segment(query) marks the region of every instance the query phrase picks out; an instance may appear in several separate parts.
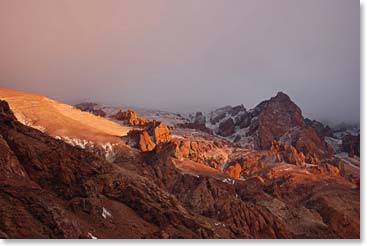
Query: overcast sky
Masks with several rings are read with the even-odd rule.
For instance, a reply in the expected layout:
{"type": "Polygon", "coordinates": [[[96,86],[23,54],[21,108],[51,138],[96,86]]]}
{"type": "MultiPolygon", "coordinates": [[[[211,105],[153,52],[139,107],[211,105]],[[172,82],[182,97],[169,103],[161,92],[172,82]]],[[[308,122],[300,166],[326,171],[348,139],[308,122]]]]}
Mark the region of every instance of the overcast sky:
{"type": "Polygon", "coordinates": [[[111,104],[120,104],[174,111],[186,111],[205,110],[226,105],[244,104],[246,108],[251,108],[261,101],[275,95],[277,91],[284,91],[300,106],[306,116],[321,120],[344,121],[359,121],[360,100],[359,13],[359,1],[355,0],[156,0],[57,0],[0,0],[0,86],[35,92],[69,103],[91,100],[111,104]]]}

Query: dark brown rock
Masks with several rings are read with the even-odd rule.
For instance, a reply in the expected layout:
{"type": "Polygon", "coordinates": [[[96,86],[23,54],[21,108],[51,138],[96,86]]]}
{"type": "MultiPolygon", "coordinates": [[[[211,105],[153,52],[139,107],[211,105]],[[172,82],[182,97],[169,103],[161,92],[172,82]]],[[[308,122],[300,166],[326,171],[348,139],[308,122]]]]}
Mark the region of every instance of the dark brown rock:
{"type": "Polygon", "coordinates": [[[342,138],[342,147],[343,151],[348,153],[350,157],[354,158],[354,155],[360,156],[360,135],[356,136],[349,134],[342,138]]]}
{"type": "Polygon", "coordinates": [[[105,117],[106,115],[106,113],[101,109],[95,107],[99,105],[95,103],[91,103],[85,102],[87,103],[81,103],[76,105],[77,108],[83,111],[92,113],[93,114],[98,116],[105,117]]]}
{"type": "Polygon", "coordinates": [[[305,119],[305,122],[306,126],[311,127],[315,130],[319,137],[323,139],[325,137],[333,137],[333,133],[332,129],[328,126],[324,126],[321,122],[315,120],[305,119]]]}
{"type": "Polygon", "coordinates": [[[267,101],[260,113],[258,117],[259,119],[259,125],[258,129],[260,149],[269,149],[273,140],[278,140],[282,136],[290,129],[296,127],[304,127],[304,122],[301,110],[296,104],[292,102],[290,98],[285,93],[279,92],[276,96],[267,101]]]}
{"type": "Polygon", "coordinates": [[[226,137],[230,136],[235,133],[235,126],[234,122],[232,118],[228,118],[228,119],[224,121],[219,124],[219,127],[217,131],[217,134],[221,136],[226,137]]]}

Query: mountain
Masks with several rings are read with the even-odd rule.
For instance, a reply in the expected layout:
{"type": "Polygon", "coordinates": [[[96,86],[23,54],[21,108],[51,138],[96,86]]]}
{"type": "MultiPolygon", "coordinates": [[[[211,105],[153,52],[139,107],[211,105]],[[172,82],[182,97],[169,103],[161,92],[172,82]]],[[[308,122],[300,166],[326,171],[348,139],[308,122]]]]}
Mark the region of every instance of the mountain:
{"type": "Polygon", "coordinates": [[[17,119],[24,124],[40,130],[53,137],[68,138],[76,142],[79,140],[84,140],[99,143],[115,143],[119,141],[119,136],[126,135],[130,128],[125,127],[101,117],[96,116],[92,114],[86,113],[74,107],[51,99],[40,95],[3,88],[0,87],[0,99],[8,102],[17,119]]]}
{"type": "MultiPolygon", "coordinates": [[[[128,134],[120,133],[112,138],[117,146],[113,150],[113,158],[100,154],[97,144],[87,148],[58,137],[43,129],[37,129],[18,121],[22,111],[35,112],[38,107],[48,112],[49,100],[37,100],[38,104],[29,104],[32,109],[16,108],[17,115],[6,101],[0,101],[0,237],[5,238],[360,238],[360,210],[359,157],[343,152],[315,158],[311,164],[307,158],[307,153],[300,150],[300,145],[286,141],[284,135],[289,134],[296,139],[302,138],[310,141],[323,140],[316,131],[305,123],[300,110],[286,95],[279,94],[248,111],[242,106],[221,109],[212,114],[213,123],[208,124],[208,113],[195,113],[196,120],[183,118],[176,124],[166,124],[161,121],[137,114],[134,110],[110,112],[106,109],[105,119],[71,107],[56,107],[60,111],[53,110],[53,119],[37,112],[39,126],[46,128],[71,112],[80,112],[87,119],[99,119],[129,130],[128,134]],[[219,125],[231,118],[235,126],[234,132],[226,137],[218,135],[219,125]],[[232,139],[245,128],[252,133],[245,137],[255,140],[244,146],[232,139]],[[191,128],[206,123],[203,130],[191,128]],[[266,125],[272,120],[276,126],[266,125]],[[245,122],[248,116],[250,125],[245,122]],[[246,148],[253,144],[254,148],[246,148]]],[[[77,136],[82,140],[87,137],[94,141],[99,141],[84,132],[77,136]]],[[[355,138],[348,138],[348,146],[357,147],[355,138]]],[[[64,125],[65,132],[72,132],[74,126],[64,125]]],[[[11,100],[18,101],[15,95],[11,100]]]]}
{"type": "Polygon", "coordinates": [[[0,155],[1,165],[0,180],[1,184],[0,209],[1,222],[0,227],[1,238],[150,238],[171,236],[177,238],[226,237],[232,235],[227,229],[215,230],[214,222],[198,215],[194,215],[181,206],[175,197],[160,188],[148,179],[138,175],[131,170],[127,170],[121,165],[113,165],[82,149],[68,145],[62,141],[54,139],[39,131],[24,125],[18,122],[6,102],[0,101],[0,137],[1,150],[0,155]]]}
{"type": "Polygon", "coordinates": [[[191,115],[191,122],[201,122],[201,127],[205,127],[211,130],[216,134],[223,137],[244,147],[260,150],[265,150],[270,149],[273,141],[278,141],[283,144],[291,145],[304,154],[309,163],[313,162],[315,158],[327,158],[332,156],[332,147],[327,144],[324,138],[326,136],[322,136],[316,131],[320,131],[318,123],[311,124],[303,117],[301,109],[283,92],[279,92],[276,96],[262,102],[248,112],[243,105],[233,107],[227,106],[206,114],[198,112],[195,116],[191,115]]]}

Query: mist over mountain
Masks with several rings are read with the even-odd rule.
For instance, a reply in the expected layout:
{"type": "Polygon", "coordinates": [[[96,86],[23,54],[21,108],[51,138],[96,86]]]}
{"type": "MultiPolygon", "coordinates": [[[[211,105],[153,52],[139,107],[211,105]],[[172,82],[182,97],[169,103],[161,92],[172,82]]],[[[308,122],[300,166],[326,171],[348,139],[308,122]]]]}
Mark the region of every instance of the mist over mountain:
{"type": "Polygon", "coordinates": [[[164,1],[75,1],[69,0],[54,2],[44,0],[23,2],[15,0],[0,2],[0,29],[2,33],[0,44],[0,86],[38,93],[72,104],[84,101],[96,101],[108,104],[161,109],[175,112],[204,111],[228,105],[244,104],[245,108],[253,108],[259,102],[274,95],[278,91],[284,91],[301,107],[306,117],[324,121],[339,122],[359,122],[360,100],[359,33],[360,9],[358,1],[333,0],[313,1],[282,0],[270,3],[252,0],[227,2],[214,0],[164,1]]]}

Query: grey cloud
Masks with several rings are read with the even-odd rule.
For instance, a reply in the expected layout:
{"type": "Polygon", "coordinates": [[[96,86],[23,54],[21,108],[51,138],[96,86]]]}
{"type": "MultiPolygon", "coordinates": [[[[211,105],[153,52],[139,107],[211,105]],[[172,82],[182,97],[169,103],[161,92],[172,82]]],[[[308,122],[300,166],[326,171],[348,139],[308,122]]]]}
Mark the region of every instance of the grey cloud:
{"type": "Polygon", "coordinates": [[[245,0],[126,0],[122,1],[72,0],[51,1],[45,0],[1,0],[0,5],[0,86],[36,92],[70,103],[86,100],[178,111],[204,110],[230,104],[243,104],[249,108],[281,91],[286,92],[302,109],[306,116],[322,120],[359,122],[359,89],[360,85],[359,44],[359,0],[277,0],[267,1],[245,0]]]}

